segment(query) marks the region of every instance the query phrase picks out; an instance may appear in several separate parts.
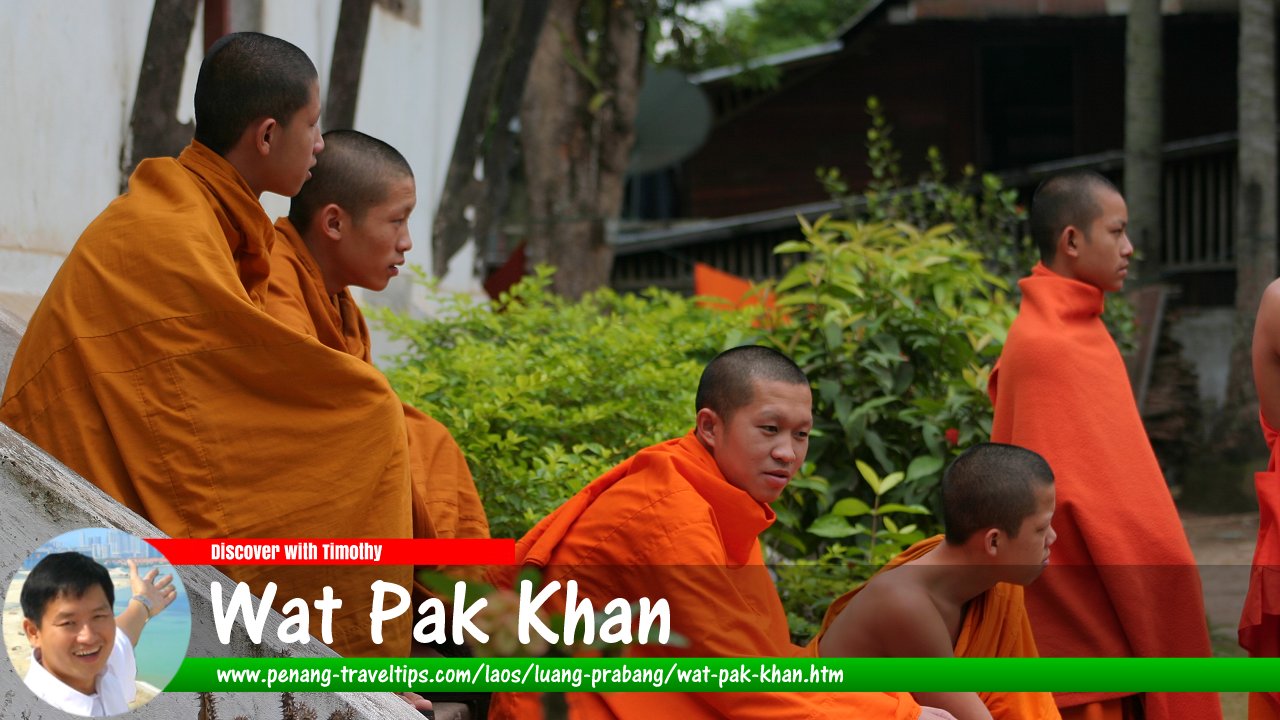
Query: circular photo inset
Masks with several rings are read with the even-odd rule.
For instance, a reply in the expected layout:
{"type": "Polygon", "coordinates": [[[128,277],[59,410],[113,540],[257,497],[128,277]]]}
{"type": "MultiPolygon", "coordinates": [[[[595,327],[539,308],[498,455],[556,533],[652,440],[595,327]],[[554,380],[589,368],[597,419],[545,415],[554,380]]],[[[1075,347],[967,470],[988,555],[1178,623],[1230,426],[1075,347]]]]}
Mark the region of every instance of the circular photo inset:
{"type": "Polygon", "coordinates": [[[27,558],[10,583],[4,599],[3,634],[11,662],[26,686],[44,702],[76,716],[97,717],[121,714],[146,703],[164,689],[186,655],[191,633],[191,615],[187,594],[176,571],[159,552],[143,540],[114,528],[91,528],[66,532],[40,546],[27,558]]]}

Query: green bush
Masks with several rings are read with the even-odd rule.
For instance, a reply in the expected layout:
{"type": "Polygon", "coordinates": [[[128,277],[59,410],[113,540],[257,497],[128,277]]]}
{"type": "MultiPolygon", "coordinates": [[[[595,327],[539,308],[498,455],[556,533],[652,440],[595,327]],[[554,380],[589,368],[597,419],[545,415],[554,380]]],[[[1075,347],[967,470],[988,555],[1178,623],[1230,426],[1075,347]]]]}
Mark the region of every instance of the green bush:
{"type": "Polygon", "coordinates": [[[494,302],[478,305],[468,296],[445,296],[429,286],[430,300],[439,306],[438,318],[420,320],[384,312],[378,317],[391,334],[408,342],[409,348],[393,360],[388,376],[401,397],[448,426],[468,459],[495,537],[518,537],[585,484],[641,448],[685,433],[693,426],[695,385],[704,364],[750,329],[752,312],[720,312],[698,307],[693,300],[655,289],[638,295],[620,295],[605,288],[574,303],[550,292],[551,269],[541,268],[494,302]]]}
{"type": "Polygon", "coordinates": [[[776,312],[765,324],[762,340],[793,357],[805,369],[815,390],[815,421],[806,468],[774,506],[779,518],[766,537],[776,555],[806,560],[783,574],[779,586],[798,626],[813,620],[809,599],[832,599],[913,542],[940,529],[934,514],[935,492],[944,464],[957,452],[989,437],[992,408],[986,396],[986,382],[1015,312],[1002,280],[984,268],[982,256],[956,237],[948,224],[922,231],[903,223],[859,223],[822,218],[812,225],[803,224],[804,240],[784,243],[775,252],[800,254],[805,258],[776,284],[776,312]],[[835,575],[822,569],[843,568],[835,575]]]}

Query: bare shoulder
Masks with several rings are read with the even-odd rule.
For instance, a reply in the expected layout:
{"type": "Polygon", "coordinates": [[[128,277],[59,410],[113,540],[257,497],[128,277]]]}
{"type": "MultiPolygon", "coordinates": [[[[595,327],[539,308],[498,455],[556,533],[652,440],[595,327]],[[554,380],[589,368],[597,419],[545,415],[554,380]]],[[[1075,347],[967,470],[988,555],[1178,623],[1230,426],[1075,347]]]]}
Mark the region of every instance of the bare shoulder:
{"type": "Polygon", "coordinates": [[[952,654],[950,639],[944,620],[924,587],[914,581],[910,567],[896,569],[874,578],[854,597],[832,623],[820,644],[820,653],[827,657],[851,656],[876,657],[915,657],[948,656],[952,654]]]}

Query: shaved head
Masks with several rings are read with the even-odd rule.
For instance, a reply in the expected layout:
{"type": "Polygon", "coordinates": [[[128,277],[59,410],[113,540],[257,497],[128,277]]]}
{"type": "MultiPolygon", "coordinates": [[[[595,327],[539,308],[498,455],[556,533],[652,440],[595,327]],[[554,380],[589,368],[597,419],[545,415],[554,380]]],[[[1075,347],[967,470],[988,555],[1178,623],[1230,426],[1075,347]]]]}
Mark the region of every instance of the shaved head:
{"type": "Polygon", "coordinates": [[[760,346],[742,346],[722,352],[707,365],[701,377],[696,396],[696,410],[708,408],[727,421],[736,410],[748,405],[753,401],[755,381],[774,381],[808,386],[808,380],[805,374],[790,358],[775,350],[760,346]]]}
{"type": "Polygon", "coordinates": [[[317,163],[312,170],[312,177],[291,201],[289,220],[301,234],[305,235],[317,211],[330,204],[337,204],[359,223],[367,211],[387,199],[390,185],[397,180],[413,177],[412,170],[403,156],[391,145],[363,133],[352,130],[333,130],[324,134],[325,151],[317,157],[317,163]]]}
{"type": "Polygon", "coordinates": [[[318,81],[317,69],[304,52],[287,41],[259,33],[243,32],[225,35],[211,46],[200,67],[195,93],[195,139],[220,155],[226,155],[255,120],[273,118],[283,125],[310,102],[310,91],[318,81]]]}
{"type": "Polygon", "coordinates": [[[974,533],[993,527],[1001,530],[1011,537],[1016,537],[1025,518],[1037,511],[1036,488],[1054,483],[1054,476],[1048,464],[1039,454],[1018,446],[996,443],[983,443],[974,446],[958,457],[945,472],[942,482],[943,516],[947,543],[959,545],[967,541],[974,533]]]}
{"type": "Polygon", "coordinates": [[[1099,195],[1105,192],[1120,193],[1111,181],[1094,171],[1076,171],[1054,176],[1042,182],[1033,196],[1029,221],[1030,233],[1039,251],[1042,262],[1046,265],[1052,264],[1056,256],[1058,239],[1066,227],[1073,226],[1083,231],[1103,212],[1099,195]]]}

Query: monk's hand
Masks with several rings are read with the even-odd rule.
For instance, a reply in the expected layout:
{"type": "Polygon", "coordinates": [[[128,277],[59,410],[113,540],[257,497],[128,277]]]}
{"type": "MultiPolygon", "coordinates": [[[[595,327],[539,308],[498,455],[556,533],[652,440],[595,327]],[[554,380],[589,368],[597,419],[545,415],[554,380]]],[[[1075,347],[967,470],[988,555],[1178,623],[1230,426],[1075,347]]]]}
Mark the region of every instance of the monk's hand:
{"type": "Polygon", "coordinates": [[[949,712],[938,708],[928,707],[922,707],[922,711],[918,720],[956,720],[955,716],[949,712]]]}
{"type": "Polygon", "coordinates": [[[176,598],[177,593],[176,588],[173,584],[173,575],[167,575],[157,578],[158,570],[153,568],[144,576],[140,576],[135,559],[129,559],[128,563],[130,571],[130,583],[133,596],[145,599],[141,601],[148,611],[148,619],[158,614],[170,605],[176,598]]]}
{"type": "Polygon", "coordinates": [[[432,703],[418,694],[410,692],[396,693],[399,697],[412,706],[415,710],[422,711],[428,711],[432,710],[432,703]]]}

